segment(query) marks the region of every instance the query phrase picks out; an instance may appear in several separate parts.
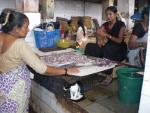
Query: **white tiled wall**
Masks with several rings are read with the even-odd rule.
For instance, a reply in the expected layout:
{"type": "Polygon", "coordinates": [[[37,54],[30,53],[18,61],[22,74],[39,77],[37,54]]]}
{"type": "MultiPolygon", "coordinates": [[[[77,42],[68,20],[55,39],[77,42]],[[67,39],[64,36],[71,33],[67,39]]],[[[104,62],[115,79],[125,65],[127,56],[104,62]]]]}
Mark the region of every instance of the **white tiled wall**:
{"type": "MultiPolygon", "coordinates": [[[[139,109],[139,113],[150,113],[150,25],[149,26],[148,38],[148,42],[147,53],[146,58],[146,62],[145,66],[146,64],[144,78],[142,90],[141,97],[140,105],[139,109]]],[[[150,24],[150,20],[149,19],[149,24],[150,24]]]]}

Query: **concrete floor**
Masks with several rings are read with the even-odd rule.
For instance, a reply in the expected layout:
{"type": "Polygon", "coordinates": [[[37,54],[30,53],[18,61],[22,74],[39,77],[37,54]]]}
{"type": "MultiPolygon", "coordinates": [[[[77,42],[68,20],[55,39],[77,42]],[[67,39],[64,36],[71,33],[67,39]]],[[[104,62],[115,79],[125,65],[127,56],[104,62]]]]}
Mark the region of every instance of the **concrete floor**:
{"type": "Polygon", "coordinates": [[[138,110],[139,104],[128,104],[128,105],[123,103],[119,101],[118,96],[117,80],[114,80],[111,85],[103,87],[101,86],[100,85],[94,88],[90,91],[86,93],[86,97],[85,100],[79,102],[78,104],[84,108],[90,113],[138,113],[138,110]]]}
{"type": "MultiPolygon", "coordinates": [[[[118,79],[114,80],[113,81],[110,85],[106,87],[107,86],[103,86],[105,87],[98,85],[91,90],[85,93],[85,99],[78,102],[76,103],[79,105],[83,108],[90,113],[138,113],[138,110],[139,104],[128,104],[128,105],[123,103],[119,101],[118,96],[118,89],[117,80],[118,79]]],[[[51,113],[56,113],[57,112],[53,111],[53,109],[51,113]]],[[[33,111],[29,112],[32,113],[36,113],[33,111]]]]}

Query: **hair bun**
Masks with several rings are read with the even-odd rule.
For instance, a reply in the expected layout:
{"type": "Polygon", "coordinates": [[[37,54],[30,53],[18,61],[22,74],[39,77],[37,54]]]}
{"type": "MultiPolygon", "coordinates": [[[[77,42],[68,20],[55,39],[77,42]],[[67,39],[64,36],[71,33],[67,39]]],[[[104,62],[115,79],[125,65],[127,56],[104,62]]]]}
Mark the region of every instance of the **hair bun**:
{"type": "Polygon", "coordinates": [[[2,24],[6,22],[6,18],[7,20],[7,22],[10,14],[13,10],[9,8],[5,8],[2,12],[0,16],[0,24],[2,24]],[[8,15],[8,13],[9,13],[9,14],[8,15]]]}

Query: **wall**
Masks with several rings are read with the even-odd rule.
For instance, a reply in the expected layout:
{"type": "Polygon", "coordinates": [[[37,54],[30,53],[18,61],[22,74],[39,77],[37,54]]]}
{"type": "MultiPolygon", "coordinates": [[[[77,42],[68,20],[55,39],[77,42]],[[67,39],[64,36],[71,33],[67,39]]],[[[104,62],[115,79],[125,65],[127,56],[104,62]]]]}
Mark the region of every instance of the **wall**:
{"type": "Polygon", "coordinates": [[[85,7],[84,5],[83,1],[79,1],[71,0],[72,1],[66,0],[55,0],[54,7],[54,17],[56,18],[57,16],[66,18],[70,19],[71,16],[84,16],[82,15],[88,16],[92,16],[93,18],[97,18],[99,21],[100,23],[102,19],[102,5],[97,3],[86,2],[85,4],[85,7]],[[84,10],[84,7],[86,8],[84,10]]]}
{"type": "Polygon", "coordinates": [[[118,10],[118,11],[128,13],[129,11],[129,5],[128,7],[129,3],[129,0],[118,0],[118,8],[117,6],[118,10]]]}
{"type": "MultiPolygon", "coordinates": [[[[55,112],[60,113],[69,113],[69,111],[62,106],[61,105],[57,100],[54,94],[46,89],[47,88],[42,87],[41,85],[36,83],[37,82],[32,81],[31,91],[30,98],[30,104],[36,113],[57,113],[55,112]]],[[[66,106],[66,101],[65,104],[66,106]]]]}
{"type": "Polygon", "coordinates": [[[124,14],[121,16],[125,16],[122,18],[125,18],[127,23],[127,28],[130,29],[132,28],[134,24],[132,20],[130,18],[134,13],[134,8],[135,0],[118,0],[118,7],[117,5],[118,11],[122,14],[124,14]]]}
{"type": "Polygon", "coordinates": [[[104,0],[102,3],[102,10],[103,8],[102,13],[102,19],[105,20],[106,20],[105,11],[106,9],[109,5],[109,0],[104,0]]]}
{"type": "MultiPolygon", "coordinates": [[[[102,18],[102,5],[97,3],[86,2],[85,5],[85,11],[84,9],[84,5],[83,1],[69,0],[55,0],[54,3],[54,17],[56,18],[57,16],[67,18],[69,19],[71,16],[84,16],[82,15],[88,16],[92,16],[93,18],[97,18],[97,19],[101,24],[102,18]]],[[[15,8],[15,0],[0,0],[0,12],[5,8],[15,8]]]]}
{"type": "Polygon", "coordinates": [[[79,16],[84,15],[83,10],[84,10],[83,6],[83,2],[78,1],[74,1],[62,0],[55,0],[54,5],[54,16],[57,17],[57,16],[67,18],[69,19],[71,16],[79,16]]]}
{"type": "Polygon", "coordinates": [[[14,10],[15,6],[15,2],[16,4],[15,0],[0,0],[0,12],[5,8],[13,8],[14,10]]]}
{"type": "Polygon", "coordinates": [[[88,2],[86,3],[85,4],[85,15],[87,16],[91,16],[92,18],[96,18],[99,22],[100,25],[102,22],[102,5],[97,3],[93,3],[89,2],[91,3],[88,2]]]}

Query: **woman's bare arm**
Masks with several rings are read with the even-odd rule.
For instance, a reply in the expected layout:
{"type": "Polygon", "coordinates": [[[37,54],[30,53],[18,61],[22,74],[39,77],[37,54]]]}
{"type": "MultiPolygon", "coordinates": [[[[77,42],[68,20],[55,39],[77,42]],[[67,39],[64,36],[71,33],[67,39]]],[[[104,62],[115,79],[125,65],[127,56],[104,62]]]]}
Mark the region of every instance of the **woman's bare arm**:
{"type": "Polygon", "coordinates": [[[129,49],[135,49],[139,47],[143,47],[146,48],[147,44],[148,43],[141,42],[137,42],[137,38],[139,37],[135,36],[137,35],[131,34],[128,44],[129,49]]]}

